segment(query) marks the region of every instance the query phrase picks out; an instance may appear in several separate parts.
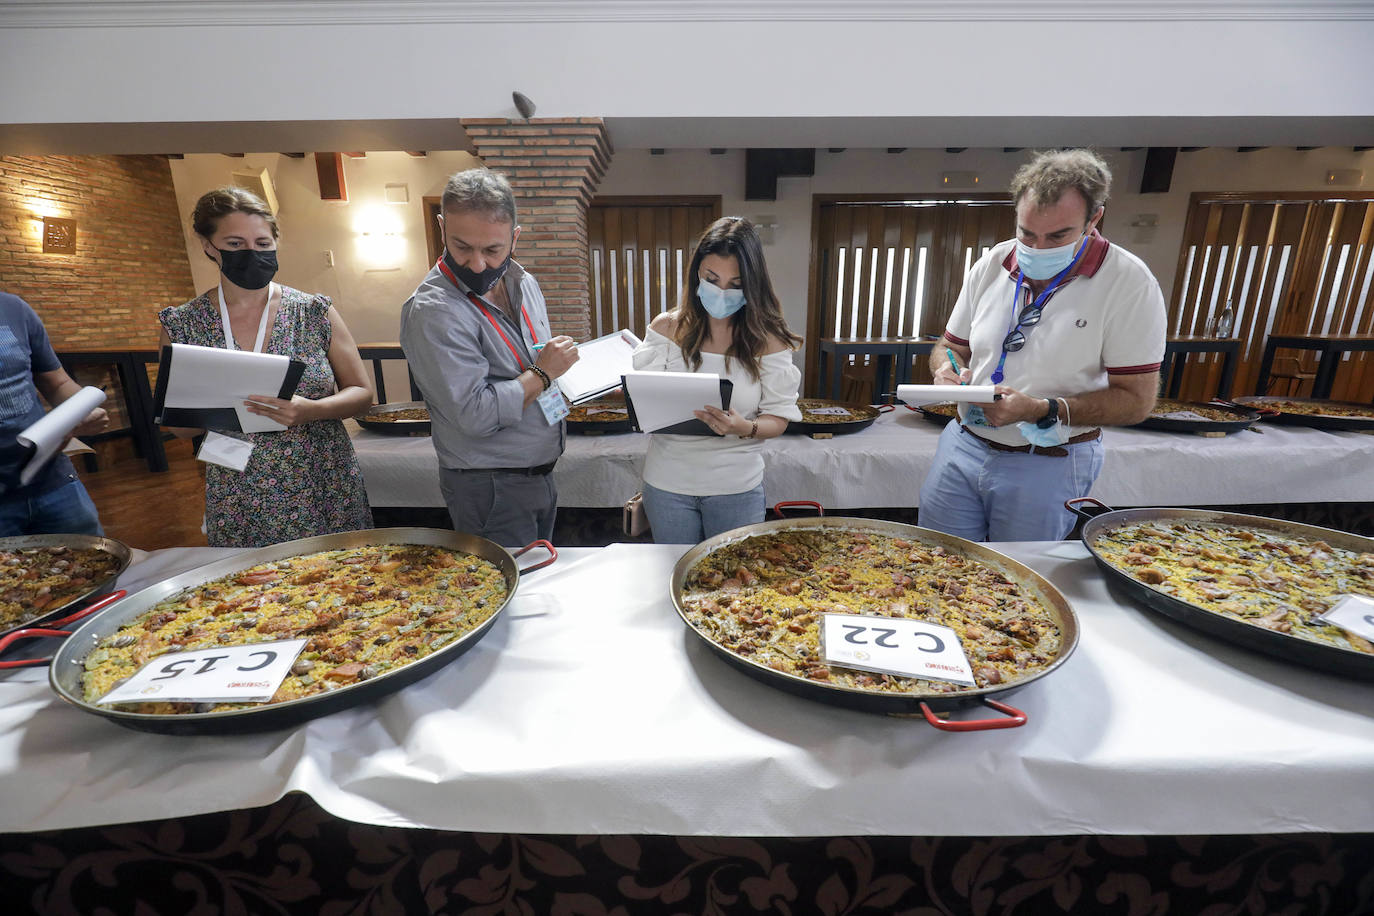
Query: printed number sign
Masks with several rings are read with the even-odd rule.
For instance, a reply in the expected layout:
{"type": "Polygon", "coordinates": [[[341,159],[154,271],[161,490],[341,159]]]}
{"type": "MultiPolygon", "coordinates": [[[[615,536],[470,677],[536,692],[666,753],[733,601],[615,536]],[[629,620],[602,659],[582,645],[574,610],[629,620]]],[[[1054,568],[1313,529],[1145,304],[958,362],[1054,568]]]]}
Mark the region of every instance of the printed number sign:
{"type": "Polygon", "coordinates": [[[849,417],[853,415],[851,411],[842,407],[824,407],[822,408],[817,408],[807,411],[813,415],[849,417]]]}
{"type": "Polygon", "coordinates": [[[1368,640],[1374,641],[1374,598],[1355,595],[1345,595],[1329,610],[1318,618],[1368,640]]]}
{"type": "Polygon", "coordinates": [[[948,681],[966,686],[976,686],[971,669],[956,632],[948,627],[912,619],[838,614],[824,614],[822,624],[822,650],[825,663],[875,672],[910,677],[948,681]]]}
{"type": "Polygon", "coordinates": [[[96,702],[102,704],[133,702],[262,702],[270,699],[282,682],[307,640],[292,640],[210,648],[161,655],[147,663],[124,683],[109,692],[96,702]]]}

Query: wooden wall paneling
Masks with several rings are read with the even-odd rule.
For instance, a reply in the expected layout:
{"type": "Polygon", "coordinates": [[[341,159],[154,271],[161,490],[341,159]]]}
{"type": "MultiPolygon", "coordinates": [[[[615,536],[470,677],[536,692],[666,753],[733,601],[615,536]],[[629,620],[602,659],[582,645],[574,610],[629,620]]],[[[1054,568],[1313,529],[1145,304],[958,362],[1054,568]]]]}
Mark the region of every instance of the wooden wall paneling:
{"type": "Polygon", "coordinates": [[[831,290],[834,297],[833,318],[827,317],[825,328],[827,337],[840,337],[849,336],[855,278],[853,250],[854,208],[847,206],[833,207],[834,217],[832,227],[833,236],[832,247],[836,255],[834,276],[831,290]]]}
{"type": "Polygon", "coordinates": [[[902,208],[897,211],[899,215],[899,230],[897,239],[896,290],[898,316],[897,333],[901,336],[914,336],[920,333],[918,325],[918,309],[916,305],[919,252],[916,248],[917,242],[917,217],[911,208],[902,208]]]}
{"type": "MultiPolygon", "coordinates": [[[[1374,283],[1369,283],[1371,262],[1371,244],[1374,240],[1374,201],[1366,201],[1364,205],[1355,251],[1351,261],[1351,287],[1342,316],[1339,333],[1344,334],[1369,333],[1374,324],[1374,283]]],[[[1342,399],[1374,403],[1374,372],[1370,369],[1374,361],[1369,353],[1356,353],[1351,355],[1347,368],[1348,379],[1344,387],[1342,399]]]]}
{"type": "Polygon", "coordinates": [[[912,208],[908,210],[913,232],[911,279],[912,289],[910,308],[920,310],[920,320],[912,325],[918,333],[942,334],[954,300],[945,301],[948,283],[950,253],[935,242],[943,233],[943,227],[948,217],[943,208],[912,208]],[[923,252],[926,260],[923,276],[920,261],[923,252]]]}
{"type": "Polygon", "coordinates": [[[826,317],[834,306],[830,295],[834,272],[834,238],[833,233],[834,207],[822,206],[820,197],[813,194],[811,229],[811,256],[808,271],[808,306],[806,324],[803,334],[805,338],[803,392],[814,397],[819,389],[819,356],[818,341],[825,336],[826,317]]]}

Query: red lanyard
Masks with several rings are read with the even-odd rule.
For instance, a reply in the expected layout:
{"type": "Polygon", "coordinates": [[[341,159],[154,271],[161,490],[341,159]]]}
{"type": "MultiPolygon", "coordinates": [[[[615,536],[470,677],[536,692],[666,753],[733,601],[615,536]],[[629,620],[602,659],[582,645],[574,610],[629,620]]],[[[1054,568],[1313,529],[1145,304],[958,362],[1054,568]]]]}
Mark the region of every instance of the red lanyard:
{"type": "MultiPolygon", "coordinates": [[[[485,316],[505,343],[523,372],[525,368],[522,359],[510,340],[477,294],[470,291],[466,294],[470,300],[485,316]]],[[[462,287],[457,278],[441,257],[436,265],[460,292],[462,287]]],[[[530,332],[532,343],[538,343],[538,337],[526,310],[521,304],[521,313],[530,332]]]]}

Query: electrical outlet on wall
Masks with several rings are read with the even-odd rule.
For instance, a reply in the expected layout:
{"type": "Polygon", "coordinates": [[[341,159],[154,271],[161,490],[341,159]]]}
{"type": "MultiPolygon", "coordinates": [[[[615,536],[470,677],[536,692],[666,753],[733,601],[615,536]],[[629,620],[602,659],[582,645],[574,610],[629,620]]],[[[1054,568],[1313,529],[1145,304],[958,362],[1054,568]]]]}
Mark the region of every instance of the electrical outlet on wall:
{"type": "Polygon", "coordinates": [[[335,266],[334,255],[332,250],[327,250],[323,251],[324,267],[331,268],[335,266]]]}

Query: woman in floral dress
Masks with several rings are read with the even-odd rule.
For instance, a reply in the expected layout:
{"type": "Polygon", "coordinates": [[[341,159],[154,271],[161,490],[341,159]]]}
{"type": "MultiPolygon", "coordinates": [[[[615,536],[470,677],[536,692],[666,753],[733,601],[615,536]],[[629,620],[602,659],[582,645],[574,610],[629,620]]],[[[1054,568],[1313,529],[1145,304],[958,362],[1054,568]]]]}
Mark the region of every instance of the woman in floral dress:
{"type": "MultiPolygon", "coordinates": [[[[256,350],[300,359],[306,366],[295,396],[287,400],[256,394],[244,403],[249,412],[271,417],[288,427],[280,432],[227,434],[253,442],[253,450],[244,471],[206,463],[206,529],[210,546],[236,547],[262,546],[303,537],[371,527],[371,515],[357,459],[341,419],[363,412],[372,404],[373,392],[354,341],[328,298],[274,284],[278,230],[275,218],[260,199],[243,189],[231,187],[208,192],[198,202],[191,219],[207,256],[221,267],[220,284],[188,303],[160,311],[162,342],[256,350]]],[[[177,435],[196,435],[202,430],[179,429],[177,435]]]]}

